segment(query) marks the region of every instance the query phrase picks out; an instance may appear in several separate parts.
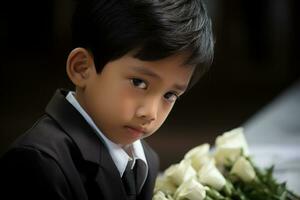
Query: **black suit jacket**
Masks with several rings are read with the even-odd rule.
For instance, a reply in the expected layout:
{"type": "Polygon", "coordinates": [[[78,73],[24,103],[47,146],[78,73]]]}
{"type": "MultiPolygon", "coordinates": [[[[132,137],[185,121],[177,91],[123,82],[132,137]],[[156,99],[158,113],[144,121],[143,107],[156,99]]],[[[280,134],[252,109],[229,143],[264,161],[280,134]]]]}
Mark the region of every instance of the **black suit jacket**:
{"type": "MultiPolygon", "coordinates": [[[[62,199],[69,200],[91,200],[95,199],[100,200],[126,200],[126,194],[118,171],[107,149],[103,143],[81,115],[65,98],[67,91],[57,90],[55,94],[47,106],[45,114],[35,123],[33,127],[18,139],[0,160],[0,199],[21,199],[58,200],[62,199]]],[[[158,171],[158,158],[155,152],[143,141],[142,142],[149,168],[147,179],[142,190],[137,199],[144,200],[151,200],[156,176],[158,171]]]]}

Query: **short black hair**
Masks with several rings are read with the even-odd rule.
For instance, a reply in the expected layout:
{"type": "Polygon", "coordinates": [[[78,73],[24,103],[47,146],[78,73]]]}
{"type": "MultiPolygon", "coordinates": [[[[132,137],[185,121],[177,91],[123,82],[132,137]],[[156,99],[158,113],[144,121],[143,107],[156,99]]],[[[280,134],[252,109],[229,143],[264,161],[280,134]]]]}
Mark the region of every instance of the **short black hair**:
{"type": "Polygon", "coordinates": [[[197,65],[190,85],[192,85],[207,71],[213,60],[214,48],[214,43],[212,29],[211,20],[208,16],[206,7],[202,0],[78,0],[77,5],[72,20],[72,47],[82,47],[88,49],[92,54],[94,58],[97,73],[101,72],[105,64],[111,61],[121,57],[132,50],[138,49],[134,57],[146,61],[152,61],[162,59],[177,53],[188,52],[190,56],[187,59],[185,64],[197,65]]]}

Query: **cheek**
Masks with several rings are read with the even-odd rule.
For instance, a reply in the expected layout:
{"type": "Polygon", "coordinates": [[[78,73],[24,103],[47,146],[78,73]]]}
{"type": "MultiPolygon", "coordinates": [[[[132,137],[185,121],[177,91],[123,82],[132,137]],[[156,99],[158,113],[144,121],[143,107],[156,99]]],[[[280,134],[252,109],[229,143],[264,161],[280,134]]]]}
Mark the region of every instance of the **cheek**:
{"type": "Polygon", "coordinates": [[[163,105],[162,105],[159,110],[158,113],[157,119],[155,124],[156,128],[156,130],[164,123],[171,111],[173,106],[163,105]]]}
{"type": "Polygon", "coordinates": [[[137,99],[134,93],[131,91],[125,88],[121,89],[119,94],[118,96],[118,100],[116,100],[116,105],[118,105],[116,109],[117,109],[120,111],[120,115],[124,115],[122,116],[128,119],[129,119],[133,117],[136,105],[136,101],[137,99]]]}

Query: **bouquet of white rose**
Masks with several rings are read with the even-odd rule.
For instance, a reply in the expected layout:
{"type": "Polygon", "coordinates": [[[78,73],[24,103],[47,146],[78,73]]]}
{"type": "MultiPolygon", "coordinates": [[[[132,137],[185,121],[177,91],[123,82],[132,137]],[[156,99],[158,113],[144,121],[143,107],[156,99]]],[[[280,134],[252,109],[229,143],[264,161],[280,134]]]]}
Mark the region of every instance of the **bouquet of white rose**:
{"type": "Polygon", "coordinates": [[[214,151],[211,151],[209,144],[205,143],[192,149],[186,153],[183,160],[179,163],[172,165],[168,168],[157,178],[154,193],[153,200],[300,200],[300,197],[287,189],[285,183],[278,183],[273,176],[273,167],[263,170],[256,166],[251,160],[247,143],[243,132],[243,128],[238,128],[220,135],[216,138],[214,151]]]}

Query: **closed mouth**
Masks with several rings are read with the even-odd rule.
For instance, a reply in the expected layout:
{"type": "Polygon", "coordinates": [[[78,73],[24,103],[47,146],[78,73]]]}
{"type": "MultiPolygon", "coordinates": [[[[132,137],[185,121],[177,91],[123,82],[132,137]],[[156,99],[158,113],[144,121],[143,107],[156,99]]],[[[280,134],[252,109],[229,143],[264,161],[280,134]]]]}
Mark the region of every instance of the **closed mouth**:
{"type": "Polygon", "coordinates": [[[128,131],[133,137],[140,137],[145,134],[145,129],[140,128],[131,126],[125,126],[125,127],[128,131]]]}

